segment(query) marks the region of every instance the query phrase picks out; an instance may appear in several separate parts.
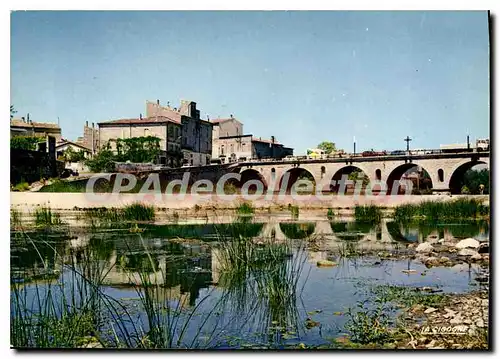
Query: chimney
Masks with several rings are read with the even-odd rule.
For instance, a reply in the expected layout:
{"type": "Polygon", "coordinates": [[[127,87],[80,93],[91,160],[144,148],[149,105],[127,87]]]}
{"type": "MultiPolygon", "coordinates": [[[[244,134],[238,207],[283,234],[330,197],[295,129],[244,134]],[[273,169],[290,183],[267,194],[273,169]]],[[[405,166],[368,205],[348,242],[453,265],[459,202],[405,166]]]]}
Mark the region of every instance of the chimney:
{"type": "Polygon", "coordinates": [[[88,121],[87,119],[85,126],[88,127],[88,121]]]}
{"type": "Polygon", "coordinates": [[[160,101],[161,100],[157,99],[157,105],[160,105],[160,101]]]}
{"type": "Polygon", "coordinates": [[[30,122],[31,123],[29,118],[29,114],[28,112],[27,117],[28,122],[30,122]]]}

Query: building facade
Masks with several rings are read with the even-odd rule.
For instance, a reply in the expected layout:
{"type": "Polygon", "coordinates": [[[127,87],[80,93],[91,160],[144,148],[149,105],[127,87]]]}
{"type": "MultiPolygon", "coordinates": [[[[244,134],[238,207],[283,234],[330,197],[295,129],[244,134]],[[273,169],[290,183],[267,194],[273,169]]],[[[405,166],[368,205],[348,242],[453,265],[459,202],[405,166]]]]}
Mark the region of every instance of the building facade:
{"type": "Polygon", "coordinates": [[[60,141],[61,137],[61,129],[58,124],[50,123],[34,122],[30,120],[24,118],[18,119],[12,119],[10,122],[11,136],[36,136],[45,137],[50,136],[54,137],[56,141],[60,141]]]}
{"type": "Polygon", "coordinates": [[[162,107],[158,99],[156,103],[147,101],[146,106],[146,115],[150,118],[155,118],[159,116],[164,116],[172,119],[181,124],[182,131],[180,136],[181,138],[181,150],[183,158],[183,165],[194,166],[200,166],[210,164],[212,153],[212,130],[213,124],[209,121],[202,120],[200,117],[200,112],[196,107],[196,103],[192,101],[181,101],[180,108],[172,108],[168,105],[162,107]]]}
{"type": "Polygon", "coordinates": [[[232,116],[230,118],[213,120],[213,137],[212,158],[223,163],[229,163],[254,159],[258,159],[273,158],[280,159],[293,154],[293,149],[286,147],[278,142],[273,137],[269,140],[254,137],[252,134],[243,135],[243,124],[232,116]]]}
{"type": "Polygon", "coordinates": [[[141,118],[131,119],[122,119],[98,123],[99,128],[98,135],[98,142],[99,150],[109,145],[112,151],[116,151],[116,140],[129,138],[154,136],[160,138],[160,146],[161,152],[156,162],[160,164],[172,167],[178,167],[182,165],[181,138],[181,124],[169,118],[161,116],[157,116],[153,118],[141,118]]]}

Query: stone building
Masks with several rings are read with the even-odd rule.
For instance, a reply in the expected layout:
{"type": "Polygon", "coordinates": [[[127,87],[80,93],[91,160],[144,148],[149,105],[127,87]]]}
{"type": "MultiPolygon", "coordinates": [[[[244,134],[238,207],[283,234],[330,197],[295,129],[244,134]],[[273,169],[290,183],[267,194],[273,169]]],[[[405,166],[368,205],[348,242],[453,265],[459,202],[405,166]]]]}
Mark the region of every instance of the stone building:
{"type": "Polygon", "coordinates": [[[28,116],[26,120],[24,117],[20,119],[11,119],[10,124],[11,136],[36,136],[45,137],[50,136],[54,137],[57,142],[61,139],[61,129],[58,124],[52,123],[34,122],[29,119],[28,116]]]}
{"type": "Polygon", "coordinates": [[[111,150],[116,151],[116,139],[121,139],[152,136],[158,137],[160,141],[161,154],[157,160],[157,163],[174,167],[178,167],[182,165],[181,140],[181,134],[182,128],[180,123],[174,119],[164,116],[146,117],[141,116],[138,118],[113,120],[99,123],[98,140],[99,150],[110,144],[111,150]]]}
{"type": "Polygon", "coordinates": [[[275,158],[280,159],[289,155],[293,155],[293,149],[285,147],[273,138],[269,140],[254,137],[252,134],[243,135],[243,124],[232,116],[226,119],[219,119],[213,120],[213,137],[212,158],[218,160],[222,163],[226,163],[256,159],[275,158]]]}
{"type": "Polygon", "coordinates": [[[79,138],[78,137],[77,143],[82,144],[82,145],[90,150],[92,154],[96,153],[99,147],[99,133],[97,127],[96,129],[94,123],[92,123],[91,127],[89,127],[88,122],[89,121],[86,121],[83,132],[83,137],[79,138]]]}
{"type": "Polygon", "coordinates": [[[65,152],[70,149],[74,152],[81,152],[83,153],[83,157],[86,159],[90,158],[92,154],[90,149],[85,146],[81,143],[70,141],[65,139],[61,139],[61,141],[57,143],[55,147],[56,151],[56,157],[58,158],[64,155],[64,151],[65,152]]]}
{"type": "Polygon", "coordinates": [[[201,119],[200,112],[196,107],[196,103],[192,101],[186,101],[182,100],[179,108],[171,108],[169,104],[166,106],[161,106],[158,99],[156,103],[147,101],[146,106],[146,117],[153,118],[160,116],[168,117],[181,124],[182,131],[181,138],[181,149],[183,157],[183,164],[192,166],[209,165],[212,153],[212,123],[201,119]]]}

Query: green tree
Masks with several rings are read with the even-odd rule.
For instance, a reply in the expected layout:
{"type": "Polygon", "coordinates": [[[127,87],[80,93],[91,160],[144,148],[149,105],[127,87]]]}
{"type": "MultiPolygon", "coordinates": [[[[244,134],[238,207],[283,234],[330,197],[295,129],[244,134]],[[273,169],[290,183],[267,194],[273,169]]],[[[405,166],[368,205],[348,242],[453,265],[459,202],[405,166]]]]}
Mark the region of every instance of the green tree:
{"type": "Polygon", "coordinates": [[[92,172],[113,172],[115,168],[115,162],[124,162],[129,161],[133,163],[140,163],[155,162],[160,152],[160,138],[152,136],[148,136],[146,137],[139,137],[124,139],[119,139],[115,140],[116,146],[116,154],[112,151],[109,143],[93,158],[85,161],[86,164],[92,172]]]}
{"type": "Polygon", "coordinates": [[[14,116],[15,112],[16,114],[17,112],[12,104],[11,106],[10,104],[10,119],[12,120],[14,116]]]}
{"type": "Polygon", "coordinates": [[[462,181],[462,186],[466,186],[471,194],[480,194],[480,186],[483,185],[484,189],[483,194],[489,194],[489,181],[490,183],[489,174],[489,170],[485,169],[479,170],[481,171],[471,169],[466,172],[462,181]]]}
{"type": "Polygon", "coordinates": [[[355,181],[353,182],[357,183],[357,181],[362,180],[362,186],[363,188],[367,186],[370,183],[369,178],[364,172],[360,170],[358,170],[351,172],[348,176],[348,180],[355,181]]]}
{"type": "Polygon", "coordinates": [[[336,150],[336,146],[335,143],[326,141],[324,141],[319,144],[318,144],[317,148],[322,150],[326,152],[326,154],[329,154],[335,151],[336,150]]]}
{"type": "Polygon", "coordinates": [[[128,161],[136,163],[154,162],[160,153],[160,138],[152,136],[145,137],[137,137],[125,139],[116,139],[117,157],[117,161],[121,161],[123,162],[128,161]]]}
{"type": "Polygon", "coordinates": [[[93,158],[85,160],[85,163],[89,168],[92,172],[114,172],[115,168],[115,155],[110,149],[109,144],[102,149],[93,158]]]}
{"type": "Polygon", "coordinates": [[[36,150],[37,147],[37,143],[40,142],[40,138],[35,136],[15,136],[10,138],[10,148],[13,149],[36,150]]]}
{"type": "Polygon", "coordinates": [[[71,147],[69,147],[64,151],[63,155],[66,162],[80,162],[84,160],[85,158],[84,152],[82,150],[76,151],[71,147]]]}

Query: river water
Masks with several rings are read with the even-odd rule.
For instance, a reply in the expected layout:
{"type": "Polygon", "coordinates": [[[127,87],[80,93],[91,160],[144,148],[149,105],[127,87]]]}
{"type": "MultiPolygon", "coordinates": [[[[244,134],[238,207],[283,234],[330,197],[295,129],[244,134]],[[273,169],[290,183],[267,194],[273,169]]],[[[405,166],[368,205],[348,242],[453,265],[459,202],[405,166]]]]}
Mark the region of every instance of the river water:
{"type": "MultiPolygon", "coordinates": [[[[42,230],[11,230],[11,278],[18,288],[17,297],[11,289],[11,312],[16,313],[18,293],[23,293],[24,305],[36,311],[50,287],[55,299],[72,292],[88,276],[98,274],[100,292],[121,308],[112,314],[104,305],[101,332],[104,337],[125,342],[135,343],[148,332],[151,324],[144,306],[144,286],[150,285],[156,308],[174,308],[176,324],[171,327],[180,340],[173,346],[204,348],[280,348],[297,345],[321,345],[347,332],[344,326],[349,319],[348,311],[364,300],[374,304],[373,287],[393,285],[415,288],[430,287],[437,291],[462,293],[478,288],[476,266],[463,263],[448,267],[428,267],[405,256],[411,243],[434,239],[475,238],[481,241],[489,238],[489,228],[486,222],[404,225],[385,220],[378,224],[357,223],[350,218],[329,219],[316,217],[296,219],[281,215],[179,219],[152,224],[121,224],[105,221],[68,220],[72,225],[42,230]],[[335,266],[317,266],[320,260],[333,261],[335,266]]],[[[74,306],[82,306],[78,300],[74,306]]]]}

